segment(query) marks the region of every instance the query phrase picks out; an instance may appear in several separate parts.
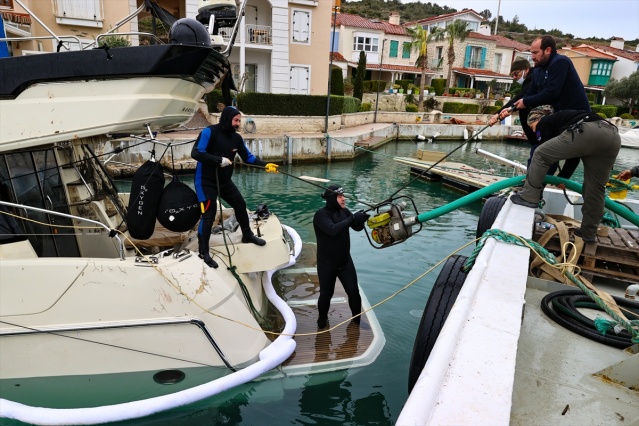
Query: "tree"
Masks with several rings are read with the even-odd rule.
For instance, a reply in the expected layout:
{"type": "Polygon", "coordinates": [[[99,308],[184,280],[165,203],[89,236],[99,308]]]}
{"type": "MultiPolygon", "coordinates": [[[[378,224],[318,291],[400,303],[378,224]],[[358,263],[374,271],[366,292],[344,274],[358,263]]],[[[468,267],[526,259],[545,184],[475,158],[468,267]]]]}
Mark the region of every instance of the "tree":
{"type": "Polygon", "coordinates": [[[353,96],[361,100],[362,100],[363,96],[363,90],[364,82],[366,71],[366,59],[367,61],[366,55],[364,51],[360,51],[359,59],[354,83],[354,92],[353,96]]]}
{"type": "Polygon", "coordinates": [[[440,41],[444,39],[448,39],[448,47],[447,51],[448,67],[447,82],[444,94],[445,93],[447,95],[452,84],[452,77],[453,65],[456,57],[455,54],[454,44],[456,40],[463,42],[471,31],[467,27],[467,22],[461,21],[460,19],[456,19],[453,23],[447,26],[443,32],[433,33],[434,40],[440,41]]]}
{"type": "Polygon", "coordinates": [[[431,41],[434,36],[435,32],[439,33],[440,29],[435,27],[433,34],[429,34],[421,25],[416,25],[418,26],[406,28],[408,35],[412,38],[411,49],[418,51],[418,57],[416,61],[416,67],[421,69],[420,87],[418,101],[418,109],[420,112],[424,111],[424,99],[423,95],[424,91],[426,75],[426,70],[428,65],[427,60],[427,48],[429,41],[431,41]]]}
{"type": "Polygon", "coordinates": [[[479,13],[479,14],[484,17],[485,21],[490,21],[492,14],[490,10],[488,9],[486,9],[479,13]]]}
{"type": "Polygon", "coordinates": [[[637,71],[628,76],[619,80],[611,79],[606,86],[604,90],[604,95],[608,97],[615,98],[622,102],[623,105],[629,107],[632,114],[633,108],[639,104],[639,71],[637,71]]]}
{"type": "Polygon", "coordinates": [[[344,81],[341,68],[333,68],[331,71],[331,95],[344,96],[344,81]]]}

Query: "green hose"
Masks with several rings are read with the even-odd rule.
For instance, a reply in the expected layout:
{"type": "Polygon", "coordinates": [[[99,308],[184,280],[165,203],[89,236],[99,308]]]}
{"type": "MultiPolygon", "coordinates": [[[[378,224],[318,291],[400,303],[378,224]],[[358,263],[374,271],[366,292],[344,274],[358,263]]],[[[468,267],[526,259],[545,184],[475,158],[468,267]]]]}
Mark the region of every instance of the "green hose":
{"type": "MultiPolygon", "coordinates": [[[[522,175],[506,179],[483,188],[465,196],[460,198],[453,202],[417,216],[417,221],[421,223],[425,222],[477,201],[494,193],[510,187],[521,185],[526,177],[522,175]]],[[[606,197],[605,200],[605,207],[635,225],[639,227],[639,216],[627,208],[606,197]]],[[[551,176],[547,175],[544,180],[545,183],[555,185],[564,184],[566,188],[581,194],[583,190],[581,184],[555,176],[551,176]]]]}

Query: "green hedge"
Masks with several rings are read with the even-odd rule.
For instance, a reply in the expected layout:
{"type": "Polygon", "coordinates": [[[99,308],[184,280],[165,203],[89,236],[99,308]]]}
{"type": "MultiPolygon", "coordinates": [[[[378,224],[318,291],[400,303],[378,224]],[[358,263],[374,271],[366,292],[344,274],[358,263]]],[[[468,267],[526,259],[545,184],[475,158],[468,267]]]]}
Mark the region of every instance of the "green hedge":
{"type": "Polygon", "coordinates": [[[591,108],[593,112],[598,113],[603,113],[607,118],[611,118],[617,116],[617,113],[618,107],[613,105],[592,105],[591,108]]]}
{"type": "Polygon", "coordinates": [[[442,110],[443,113],[447,113],[470,114],[477,114],[479,111],[479,104],[473,104],[457,102],[444,102],[442,110]]]}
{"type": "Polygon", "coordinates": [[[631,115],[633,114],[628,113],[624,113],[620,115],[620,118],[623,119],[630,119],[628,120],[635,118],[631,115]]]}
{"type": "Polygon", "coordinates": [[[379,91],[382,92],[385,90],[386,86],[386,82],[382,80],[366,80],[368,81],[364,81],[364,92],[366,93],[370,93],[377,92],[379,86],[379,91]]]}
{"type": "MultiPolygon", "coordinates": [[[[260,93],[252,92],[245,92],[237,95],[238,107],[243,114],[258,115],[295,116],[325,116],[327,99],[326,96],[281,94],[260,93]]],[[[356,98],[352,97],[331,96],[329,115],[341,115],[342,113],[355,112],[359,111],[360,100],[356,98]]]]}
{"type": "Polygon", "coordinates": [[[362,112],[367,112],[372,110],[372,104],[370,103],[361,103],[359,111],[362,112]]]}
{"type": "Polygon", "coordinates": [[[418,112],[418,106],[414,104],[407,104],[405,108],[406,112],[418,112]]]}
{"type": "Polygon", "coordinates": [[[495,106],[500,108],[501,107],[502,107],[504,103],[503,102],[502,100],[496,100],[494,104],[495,106]]]}
{"type": "Polygon", "coordinates": [[[495,114],[500,108],[500,106],[485,106],[483,110],[483,114],[495,114]]]}
{"type": "Polygon", "coordinates": [[[433,90],[437,96],[441,96],[444,93],[446,84],[446,79],[432,79],[431,83],[432,83],[433,90]]]}
{"type": "Polygon", "coordinates": [[[215,113],[219,111],[217,107],[218,103],[224,104],[224,101],[221,90],[213,90],[203,97],[210,113],[215,113]]]}

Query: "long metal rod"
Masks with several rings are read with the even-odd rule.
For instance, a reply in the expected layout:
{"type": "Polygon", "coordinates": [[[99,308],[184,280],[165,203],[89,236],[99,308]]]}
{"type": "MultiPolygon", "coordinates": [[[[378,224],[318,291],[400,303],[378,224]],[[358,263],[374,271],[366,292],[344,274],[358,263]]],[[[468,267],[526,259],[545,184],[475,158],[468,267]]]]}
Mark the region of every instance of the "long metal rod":
{"type": "Polygon", "coordinates": [[[337,12],[339,8],[336,6],[334,7],[333,24],[331,43],[329,70],[328,83],[327,100],[326,111],[325,124],[325,128],[324,132],[328,134],[328,125],[330,106],[330,100],[332,85],[332,80],[333,50],[333,45],[335,42],[335,32],[336,28],[337,12]]]}
{"type": "Polygon", "coordinates": [[[229,42],[225,50],[221,52],[222,55],[229,56],[233,47],[239,26],[243,18],[244,12],[246,6],[247,0],[243,0],[240,4],[240,7],[237,13],[237,19],[234,25],[229,42]]]}
{"type": "Polygon", "coordinates": [[[512,161],[489,152],[481,149],[477,148],[475,152],[487,158],[495,161],[507,166],[512,166],[517,170],[521,171],[526,174],[527,170],[527,167],[520,163],[512,161]]]}
{"type": "MultiPolygon", "coordinates": [[[[144,1],[141,6],[134,12],[129,15],[118,22],[109,30],[105,34],[109,34],[113,33],[119,29],[123,25],[131,20],[138,15],[144,11],[145,7],[144,1]]],[[[98,41],[96,37],[96,40],[86,46],[85,45],[85,49],[89,48],[92,46],[97,45],[98,41]]]]}
{"type": "Polygon", "coordinates": [[[378,122],[377,121],[377,114],[379,107],[378,103],[379,99],[379,82],[381,81],[382,71],[383,57],[384,51],[384,47],[386,40],[387,39],[383,39],[381,52],[380,59],[380,63],[379,80],[377,83],[377,88],[376,103],[374,117],[374,123],[378,122]]]}
{"type": "MultiPolygon", "coordinates": [[[[15,2],[21,6],[31,17],[35,20],[50,34],[57,40],[60,45],[62,43],[61,39],[38,18],[32,11],[25,6],[21,0],[15,0],[15,2]]],[[[70,50],[70,49],[64,45],[65,49],[70,50]]]]}
{"type": "MultiPolygon", "coordinates": [[[[0,205],[4,205],[20,209],[24,209],[36,211],[41,212],[47,214],[55,215],[68,218],[91,223],[99,226],[105,229],[109,234],[111,231],[111,229],[103,223],[90,219],[59,212],[54,211],[35,207],[26,205],[10,203],[11,202],[0,201],[0,205]]],[[[125,259],[124,254],[124,246],[122,241],[117,234],[113,236],[119,243],[119,249],[121,261],[125,259]]]]}

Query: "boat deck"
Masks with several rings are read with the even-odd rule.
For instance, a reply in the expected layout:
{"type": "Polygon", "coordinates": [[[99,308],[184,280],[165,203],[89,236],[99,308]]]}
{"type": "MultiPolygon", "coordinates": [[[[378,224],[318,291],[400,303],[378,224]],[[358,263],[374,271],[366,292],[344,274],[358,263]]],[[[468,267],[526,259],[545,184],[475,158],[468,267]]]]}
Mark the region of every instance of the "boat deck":
{"type": "Polygon", "coordinates": [[[526,290],[522,327],[518,344],[510,425],[549,424],[591,425],[598,424],[636,424],[639,420],[639,395],[633,383],[615,383],[610,367],[630,362],[631,352],[604,345],[576,334],[557,324],[539,309],[541,300],[548,292],[568,287],[556,284],[557,288],[545,288],[547,282],[531,279],[526,290]],[[542,353],[538,348],[547,348],[542,353]]]}
{"type": "MultiPolygon", "coordinates": [[[[351,315],[347,295],[338,279],[328,315],[328,328],[319,330],[317,324],[317,302],[319,295],[319,284],[315,264],[315,245],[305,244],[296,266],[279,271],[273,278],[273,284],[276,290],[292,309],[297,319],[296,351],[281,365],[284,371],[312,365],[315,372],[323,365],[328,369],[366,364],[375,360],[377,349],[381,350],[384,340],[373,312],[362,314],[360,326],[350,321],[351,315]],[[371,360],[366,359],[370,354],[374,354],[371,360]]],[[[370,307],[361,289],[363,309],[370,307]]]]}

